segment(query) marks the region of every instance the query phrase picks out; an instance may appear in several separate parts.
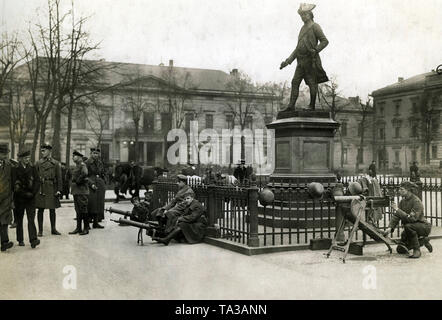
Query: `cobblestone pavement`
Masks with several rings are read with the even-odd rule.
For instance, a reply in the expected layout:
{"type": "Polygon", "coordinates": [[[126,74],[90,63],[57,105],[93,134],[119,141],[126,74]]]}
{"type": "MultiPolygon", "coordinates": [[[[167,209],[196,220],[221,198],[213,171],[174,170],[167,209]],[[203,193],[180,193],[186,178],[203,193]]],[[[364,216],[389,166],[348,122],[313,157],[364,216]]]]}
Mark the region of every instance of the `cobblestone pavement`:
{"type": "MultiPolygon", "coordinates": [[[[409,259],[395,253],[390,255],[382,244],[366,246],[363,257],[349,256],[345,265],[339,259],[340,252],[336,252],[327,260],[323,255],[324,251],[304,251],[277,253],[254,256],[245,256],[206,244],[191,245],[172,243],[168,247],[153,242],[145,236],[145,246],[136,246],[137,228],[123,227],[110,221],[106,212],[105,230],[92,230],[88,236],[68,235],[75,227],[73,204],[65,203],[62,208],[57,210],[57,227],[62,236],[50,236],[49,216],[46,212],[44,235],[38,248],[31,249],[25,234],[26,247],[18,247],[15,241],[15,229],[9,229],[9,236],[16,244],[10,251],[0,253],[0,299],[250,299],[442,299],[442,275],[440,268],[442,261],[442,240],[432,240],[434,252],[430,254],[424,247],[421,259],[409,259]],[[72,284],[76,275],[76,289],[66,289],[63,285],[72,284]]],[[[127,201],[113,206],[122,209],[131,209],[127,201]]]]}

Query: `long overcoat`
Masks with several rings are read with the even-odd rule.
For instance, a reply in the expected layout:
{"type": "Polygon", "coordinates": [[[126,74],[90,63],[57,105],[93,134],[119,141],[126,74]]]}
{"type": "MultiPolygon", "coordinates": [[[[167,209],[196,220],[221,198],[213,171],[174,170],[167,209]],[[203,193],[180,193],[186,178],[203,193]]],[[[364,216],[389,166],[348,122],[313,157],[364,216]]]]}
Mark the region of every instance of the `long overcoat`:
{"type": "Polygon", "coordinates": [[[10,162],[7,160],[5,160],[3,165],[0,166],[0,224],[5,225],[9,225],[12,221],[13,197],[13,169],[10,162]]]}
{"type": "Polygon", "coordinates": [[[206,228],[208,224],[207,220],[205,216],[205,209],[198,200],[194,199],[191,203],[185,210],[183,216],[179,219],[183,220],[178,223],[178,225],[182,231],[188,243],[192,244],[200,242],[204,237],[206,228]]]}
{"type": "Polygon", "coordinates": [[[54,159],[50,158],[41,159],[37,162],[36,166],[38,177],[39,175],[40,190],[37,194],[35,200],[35,206],[38,208],[51,209],[60,208],[60,203],[59,199],[56,195],[57,192],[62,192],[62,180],[61,167],[60,162],[54,159]]]}
{"type": "Polygon", "coordinates": [[[95,185],[98,188],[95,190],[90,188],[89,192],[88,201],[88,213],[94,216],[97,215],[97,219],[104,219],[105,199],[105,181],[104,183],[105,170],[103,162],[99,159],[89,158],[85,163],[87,167],[88,172],[89,186],[95,185]]]}

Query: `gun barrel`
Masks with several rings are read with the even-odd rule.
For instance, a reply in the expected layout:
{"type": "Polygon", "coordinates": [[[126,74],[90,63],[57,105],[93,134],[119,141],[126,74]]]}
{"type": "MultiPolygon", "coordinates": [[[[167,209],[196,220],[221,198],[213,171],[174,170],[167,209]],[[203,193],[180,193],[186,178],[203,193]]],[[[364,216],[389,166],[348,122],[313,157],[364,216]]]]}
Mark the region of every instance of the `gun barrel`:
{"type": "Polygon", "coordinates": [[[126,216],[132,216],[131,212],[129,211],[125,211],[117,209],[110,207],[105,210],[111,213],[114,213],[126,216]]]}
{"type": "Polygon", "coordinates": [[[136,227],[143,229],[147,229],[156,228],[157,226],[153,224],[147,223],[143,223],[130,220],[122,218],[117,219],[119,220],[110,220],[121,224],[124,224],[136,227]]]}
{"type": "Polygon", "coordinates": [[[366,196],[366,197],[359,195],[355,195],[357,196],[334,196],[334,198],[335,202],[340,203],[346,203],[350,202],[355,199],[359,200],[363,199],[367,201],[367,203],[371,203],[374,207],[385,207],[389,206],[390,202],[390,198],[387,196],[381,196],[376,197],[374,196],[366,196]]]}

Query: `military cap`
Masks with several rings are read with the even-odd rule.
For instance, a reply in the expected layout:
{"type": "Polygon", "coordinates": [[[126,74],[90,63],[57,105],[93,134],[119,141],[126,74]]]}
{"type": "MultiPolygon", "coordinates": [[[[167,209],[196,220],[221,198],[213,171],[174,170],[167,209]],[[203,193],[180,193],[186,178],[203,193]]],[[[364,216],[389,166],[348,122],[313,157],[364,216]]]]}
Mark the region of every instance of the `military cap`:
{"type": "Polygon", "coordinates": [[[190,190],[185,191],[183,195],[184,199],[185,197],[191,195],[189,196],[195,197],[195,194],[193,190],[192,189],[188,189],[190,190]]]}
{"type": "Polygon", "coordinates": [[[306,12],[312,11],[312,10],[317,6],[313,4],[301,3],[299,8],[298,10],[298,14],[300,14],[306,12]]]}
{"type": "Polygon", "coordinates": [[[6,154],[10,151],[9,150],[7,145],[0,145],[0,154],[6,154]]]}
{"type": "Polygon", "coordinates": [[[402,181],[400,185],[400,187],[404,188],[405,189],[410,191],[411,190],[418,187],[415,183],[408,181],[402,181]]]}
{"type": "Polygon", "coordinates": [[[188,180],[187,176],[186,176],[182,174],[178,174],[177,177],[178,180],[181,181],[187,182],[187,178],[188,180]]]}
{"type": "Polygon", "coordinates": [[[28,150],[25,151],[21,152],[18,154],[19,159],[20,158],[21,158],[25,157],[30,156],[30,151],[28,150]]]}
{"type": "Polygon", "coordinates": [[[41,145],[40,149],[45,149],[52,150],[52,146],[50,144],[46,143],[42,145],[41,145]]]}
{"type": "Polygon", "coordinates": [[[73,154],[74,156],[78,156],[83,158],[83,155],[79,152],[75,150],[74,149],[73,154]]]}
{"type": "Polygon", "coordinates": [[[90,148],[90,151],[93,152],[100,152],[102,151],[98,148],[90,148]]]}

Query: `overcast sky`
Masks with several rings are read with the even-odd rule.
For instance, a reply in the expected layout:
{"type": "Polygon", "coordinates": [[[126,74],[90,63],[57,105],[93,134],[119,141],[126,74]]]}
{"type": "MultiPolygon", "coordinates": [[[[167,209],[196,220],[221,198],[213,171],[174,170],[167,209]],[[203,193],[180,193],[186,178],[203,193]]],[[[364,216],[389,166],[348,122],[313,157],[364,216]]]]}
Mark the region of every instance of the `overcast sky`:
{"type": "MultiPolygon", "coordinates": [[[[124,1],[110,0],[75,0],[76,15],[91,16],[88,25],[93,40],[102,41],[100,50],[95,57],[113,61],[152,64],[166,63],[173,58],[175,66],[215,69],[227,72],[234,68],[241,69],[258,82],[277,81],[291,81],[296,66],[296,62],[282,71],[278,70],[281,61],[287,58],[296,46],[298,35],[302,22],[297,12],[300,1],[288,0],[128,0],[124,1]]],[[[407,77],[430,71],[442,63],[442,0],[346,0],[317,0],[309,2],[318,5],[314,10],[315,22],[320,24],[330,43],[321,54],[324,68],[330,76],[337,77],[343,95],[365,97],[374,90],[397,81],[398,76],[407,77]]],[[[38,9],[44,10],[47,0],[1,0],[1,28],[10,31],[25,30],[29,21],[36,22],[38,9]]],[[[70,6],[70,0],[62,0],[66,7],[70,6]]]]}

